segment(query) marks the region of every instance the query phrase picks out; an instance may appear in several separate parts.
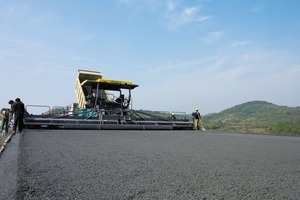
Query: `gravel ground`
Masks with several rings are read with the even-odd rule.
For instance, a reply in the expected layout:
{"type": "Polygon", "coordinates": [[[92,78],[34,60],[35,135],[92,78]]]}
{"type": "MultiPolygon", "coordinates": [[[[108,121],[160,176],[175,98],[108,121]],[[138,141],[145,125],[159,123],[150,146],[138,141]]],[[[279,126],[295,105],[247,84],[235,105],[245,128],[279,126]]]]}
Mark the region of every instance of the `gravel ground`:
{"type": "Polygon", "coordinates": [[[0,162],[0,199],[3,200],[9,200],[14,198],[16,192],[17,174],[18,159],[19,143],[20,134],[15,134],[12,138],[10,142],[6,145],[5,150],[1,153],[0,162]]]}
{"type": "Polygon", "coordinates": [[[72,130],[26,130],[20,137],[19,145],[17,182],[12,199],[28,199],[32,200],[49,199],[135,199],[254,199],[300,199],[300,137],[292,137],[257,135],[239,134],[226,134],[191,131],[94,131],[72,130]]]}

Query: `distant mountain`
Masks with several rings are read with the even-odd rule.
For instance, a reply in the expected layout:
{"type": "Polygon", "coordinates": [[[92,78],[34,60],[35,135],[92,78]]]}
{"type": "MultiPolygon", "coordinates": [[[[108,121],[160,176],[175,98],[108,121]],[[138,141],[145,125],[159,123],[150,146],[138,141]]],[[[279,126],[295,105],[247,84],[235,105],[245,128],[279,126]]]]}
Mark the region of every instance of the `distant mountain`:
{"type": "Polygon", "coordinates": [[[223,131],[229,131],[249,133],[268,133],[277,134],[296,135],[300,135],[300,107],[295,107],[279,106],[268,102],[262,101],[252,101],[250,102],[244,103],[225,110],[219,113],[210,114],[203,116],[203,123],[206,129],[213,129],[223,131]]]}

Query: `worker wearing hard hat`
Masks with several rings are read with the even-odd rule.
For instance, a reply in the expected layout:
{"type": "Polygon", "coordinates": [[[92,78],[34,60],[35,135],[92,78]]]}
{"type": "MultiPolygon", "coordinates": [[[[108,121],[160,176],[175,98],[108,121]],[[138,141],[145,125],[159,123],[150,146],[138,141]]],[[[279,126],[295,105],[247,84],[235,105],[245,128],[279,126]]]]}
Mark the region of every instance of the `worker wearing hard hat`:
{"type": "Polygon", "coordinates": [[[175,113],[171,113],[171,119],[176,119],[175,113]]]}
{"type": "Polygon", "coordinates": [[[202,120],[201,120],[202,118],[200,113],[197,107],[195,110],[196,111],[192,113],[194,125],[194,130],[200,130],[200,129],[204,131],[205,130],[202,126],[202,120]]]}

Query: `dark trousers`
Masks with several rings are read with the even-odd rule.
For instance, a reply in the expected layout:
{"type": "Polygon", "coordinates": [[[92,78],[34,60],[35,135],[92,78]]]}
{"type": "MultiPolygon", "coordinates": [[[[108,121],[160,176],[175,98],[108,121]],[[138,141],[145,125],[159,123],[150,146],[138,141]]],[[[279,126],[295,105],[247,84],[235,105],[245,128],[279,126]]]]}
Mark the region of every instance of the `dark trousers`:
{"type": "Polygon", "coordinates": [[[23,129],[23,124],[24,116],[22,115],[15,115],[13,127],[13,131],[14,133],[17,129],[18,126],[18,130],[21,132],[23,129]]]}

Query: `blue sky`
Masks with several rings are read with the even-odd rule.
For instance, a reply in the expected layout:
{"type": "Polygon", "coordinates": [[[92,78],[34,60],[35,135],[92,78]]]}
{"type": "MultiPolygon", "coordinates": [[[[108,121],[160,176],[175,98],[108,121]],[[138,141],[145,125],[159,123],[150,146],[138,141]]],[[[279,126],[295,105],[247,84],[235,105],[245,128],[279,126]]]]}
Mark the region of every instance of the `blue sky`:
{"type": "Polygon", "coordinates": [[[83,69],[103,72],[103,78],[128,80],[141,85],[133,91],[133,109],[147,109],[151,110],[192,112],[197,106],[203,114],[219,112],[235,105],[255,100],[264,100],[275,104],[294,107],[300,105],[300,1],[296,0],[130,0],[111,0],[107,1],[87,0],[83,1],[67,0],[26,0],[22,1],[12,0],[0,0],[0,63],[1,83],[0,107],[7,107],[8,100],[20,97],[26,105],[39,104],[53,106],[64,106],[76,101],[74,89],[77,70],[83,69]]]}

